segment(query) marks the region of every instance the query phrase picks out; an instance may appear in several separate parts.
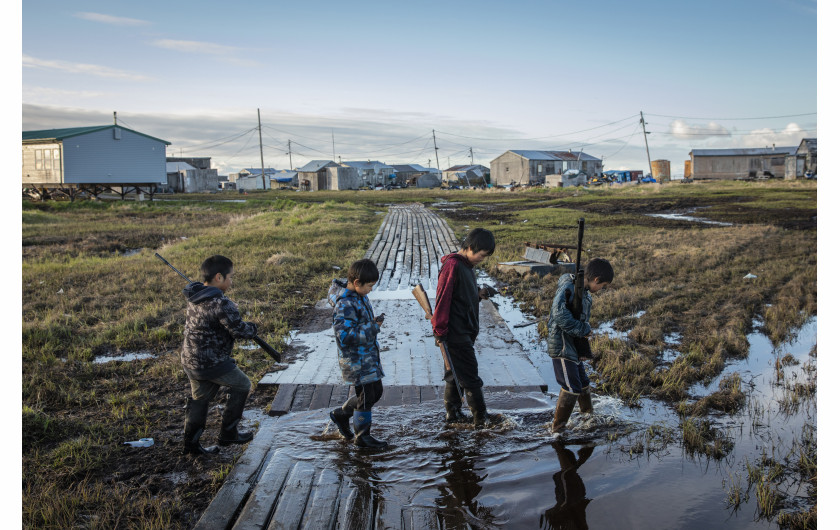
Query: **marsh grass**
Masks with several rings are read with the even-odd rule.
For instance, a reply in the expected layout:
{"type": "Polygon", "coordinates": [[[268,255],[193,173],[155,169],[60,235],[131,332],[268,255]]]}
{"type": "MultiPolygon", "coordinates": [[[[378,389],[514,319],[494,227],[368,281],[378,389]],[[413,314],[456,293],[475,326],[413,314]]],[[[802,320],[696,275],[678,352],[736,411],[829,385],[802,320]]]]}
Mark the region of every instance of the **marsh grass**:
{"type": "Polygon", "coordinates": [[[734,447],[734,442],[729,436],[713,425],[710,421],[696,418],[688,418],[680,422],[682,433],[683,448],[688,456],[700,455],[717,460],[721,459],[728,455],[734,447]]]}

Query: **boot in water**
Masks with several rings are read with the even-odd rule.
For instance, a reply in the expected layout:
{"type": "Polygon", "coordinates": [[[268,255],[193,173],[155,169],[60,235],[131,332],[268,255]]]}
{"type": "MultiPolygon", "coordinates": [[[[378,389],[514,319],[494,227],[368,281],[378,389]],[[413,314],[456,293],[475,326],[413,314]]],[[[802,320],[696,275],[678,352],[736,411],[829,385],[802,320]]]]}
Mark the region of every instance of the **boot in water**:
{"type": "Polygon", "coordinates": [[[376,439],[370,435],[370,431],[372,420],[372,416],[371,411],[354,411],[353,416],[353,423],[355,434],[354,442],[356,446],[360,447],[378,449],[383,449],[388,447],[387,441],[381,441],[376,439]]]}
{"type": "Polygon", "coordinates": [[[350,426],[350,420],[353,416],[352,413],[346,413],[343,407],[339,407],[328,413],[331,420],[337,427],[339,432],[344,439],[350,441],[354,440],[355,436],[350,426]]]}

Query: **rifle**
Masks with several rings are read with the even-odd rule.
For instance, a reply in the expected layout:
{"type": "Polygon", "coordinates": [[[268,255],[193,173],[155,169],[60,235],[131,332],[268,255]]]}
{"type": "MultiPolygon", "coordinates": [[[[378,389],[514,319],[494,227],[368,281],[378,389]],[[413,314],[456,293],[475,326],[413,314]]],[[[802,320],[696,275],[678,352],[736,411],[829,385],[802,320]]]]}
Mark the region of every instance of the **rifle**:
{"type": "MultiPolygon", "coordinates": [[[[271,357],[277,362],[282,363],[282,355],[258,336],[254,336],[253,341],[258,345],[271,357]]],[[[177,273],[188,282],[192,284],[192,280],[172,265],[158,253],[155,253],[155,256],[177,273]]]]}
{"type": "MultiPolygon", "coordinates": [[[[584,291],[584,271],[581,265],[582,242],[585,222],[584,218],[579,218],[578,223],[578,238],[574,297],[570,305],[567,297],[567,306],[575,319],[580,319],[582,311],[584,291]]],[[[592,358],[592,353],[588,337],[573,337],[573,343],[580,359],[587,358],[592,358]]]]}
{"type": "MultiPolygon", "coordinates": [[[[426,320],[431,320],[433,314],[430,302],[427,293],[421,284],[416,284],[412,290],[412,293],[424,311],[426,320]]],[[[459,395],[463,399],[459,382],[450,358],[448,347],[445,341],[438,341],[444,363],[445,369],[452,372],[455,385],[459,395]]]]}

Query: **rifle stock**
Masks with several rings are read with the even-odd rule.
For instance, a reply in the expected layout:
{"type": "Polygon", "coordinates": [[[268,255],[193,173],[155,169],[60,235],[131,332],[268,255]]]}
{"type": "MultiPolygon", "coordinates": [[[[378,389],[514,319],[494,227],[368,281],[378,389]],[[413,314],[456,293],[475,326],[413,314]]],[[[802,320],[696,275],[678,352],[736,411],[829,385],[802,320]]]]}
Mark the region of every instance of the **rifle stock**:
{"type": "MultiPolygon", "coordinates": [[[[426,314],[425,317],[427,320],[431,320],[433,313],[428,296],[422,284],[418,284],[412,289],[412,293],[426,314]]],[[[458,382],[457,377],[451,363],[448,348],[445,341],[438,341],[440,350],[443,358],[444,366],[446,370],[452,371],[456,387],[458,390],[460,396],[461,394],[460,386],[458,382]]]]}

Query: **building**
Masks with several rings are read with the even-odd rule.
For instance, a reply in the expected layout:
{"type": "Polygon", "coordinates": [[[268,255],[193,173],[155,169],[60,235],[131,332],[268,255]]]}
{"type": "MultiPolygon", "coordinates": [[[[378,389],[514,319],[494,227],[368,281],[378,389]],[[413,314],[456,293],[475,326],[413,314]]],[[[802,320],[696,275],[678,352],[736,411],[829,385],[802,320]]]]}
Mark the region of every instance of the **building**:
{"type": "Polygon", "coordinates": [[[337,164],[330,160],[314,160],[298,169],[298,179],[300,189],[306,191],[359,189],[362,185],[361,179],[358,172],[355,168],[337,164]]]}
{"type": "Polygon", "coordinates": [[[493,185],[507,185],[511,184],[532,185],[544,184],[547,175],[562,174],[569,170],[578,170],[590,177],[599,176],[603,173],[603,167],[602,160],[580,151],[547,151],[525,150],[510,150],[491,161],[490,179],[493,185]]]}
{"type": "Polygon", "coordinates": [[[786,159],[790,156],[796,156],[797,147],[774,147],[752,148],[720,149],[697,149],[690,151],[691,165],[691,174],[693,179],[716,179],[735,180],[757,178],[781,178],[785,177],[786,159]]]}
{"type": "Polygon", "coordinates": [[[73,198],[82,190],[94,196],[106,190],[111,190],[123,195],[134,190],[139,194],[144,191],[151,195],[167,184],[166,163],[166,146],[172,143],[117,125],[82,127],[27,131],[22,131],[22,184],[24,188],[43,198],[50,197],[51,190],[63,193],[73,198]]]}
{"type": "Polygon", "coordinates": [[[277,170],[270,168],[245,168],[236,173],[230,174],[228,180],[236,183],[236,188],[244,190],[270,189],[271,185],[271,179],[276,176],[277,170]]]}
{"type": "Polygon", "coordinates": [[[809,177],[816,177],[817,173],[817,138],[803,138],[795,154],[786,158],[785,173],[785,179],[791,179],[809,177]]]}
{"type": "Polygon", "coordinates": [[[423,174],[416,178],[414,185],[419,188],[433,188],[440,187],[442,182],[440,177],[440,173],[435,170],[423,174]]]}
{"type": "Polygon", "coordinates": [[[431,170],[423,167],[417,164],[412,164],[402,165],[394,164],[393,166],[395,175],[394,184],[398,186],[416,186],[418,178],[424,174],[428,174],[431,170]]]}
{"type": "Polygon", "coordinates": [[[271,178],[271,189],[279,189],[298,186],[298,171],[294,170],[280,170],[271,178]]]}
{"type": "Polygon", "coordinates": [[[486,186],[487,182],[486,177],[490,175],[490,169],[482,165],[455,165],[443,171],[443,180],[454,184],[474,186],[486,186]]]}
{"type": "Polygon", "coordinates": [[[372,187],[378,185],[387,185],[392,183],[396,178],[395,167],[378,161],[369,161],[348,161],[341,164],[342,166],[354,168],[359,175],[361,187],[372,187]]]}
{"type": "Polygon", "coordinates": [[[211,167],[211,157],[166,157],[168,186],[173,192],[182,192],[189,193],[219,190],[219,183],[228,180],[223,176],[219,177],[217,169],[211,167]],[[178,165],[191,167],[192,174],[189,169],[183,175],[178,165]],[[174,169],[174,173],[169,170],[174,169]]]}

